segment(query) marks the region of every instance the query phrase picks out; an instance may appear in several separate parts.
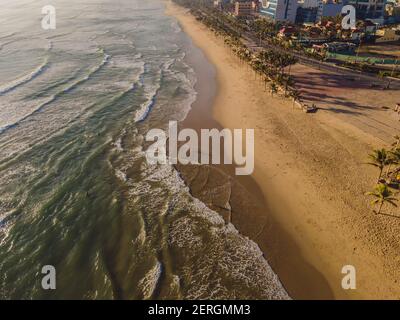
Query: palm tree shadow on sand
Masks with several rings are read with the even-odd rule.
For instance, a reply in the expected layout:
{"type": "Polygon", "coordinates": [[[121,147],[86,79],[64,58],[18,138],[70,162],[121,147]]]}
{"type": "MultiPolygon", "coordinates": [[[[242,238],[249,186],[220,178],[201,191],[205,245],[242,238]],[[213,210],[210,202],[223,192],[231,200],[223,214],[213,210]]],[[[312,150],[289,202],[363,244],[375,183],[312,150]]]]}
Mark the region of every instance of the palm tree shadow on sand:
{"type": "Polygon", "coordinates": [[[373,213],[377,214],[375,215],[380,215],[387,216],[387,217],[400,219],[400,216],[398,215],[393,214],[389,213],[381,212],[379,213],[375,210],[373,210],[373,213]]]}

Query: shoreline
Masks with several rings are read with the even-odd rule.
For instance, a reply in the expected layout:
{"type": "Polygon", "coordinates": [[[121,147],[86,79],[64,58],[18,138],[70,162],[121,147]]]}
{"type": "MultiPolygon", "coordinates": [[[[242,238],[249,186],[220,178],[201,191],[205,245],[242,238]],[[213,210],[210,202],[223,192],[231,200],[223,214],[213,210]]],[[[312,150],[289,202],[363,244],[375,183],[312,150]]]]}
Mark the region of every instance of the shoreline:
{"type": "MultiPolygon", "coordinates": [[[[203,170],[205,166],[183,165],[177,165],[176,167],[184,181],[188,185],[193,196],[198,198],[213,210],[217,212],[228,222],[229,218],[227,211],[231,211],[233,225],[237,228],[240,233],[248,237],[258,245],[268,263],[276,274],[291,298],[317,298],[307,290],[317,291],[327,298],[332,298],[332,294],[323,276],[304,260],[294,241],[271,215],[265,213],[269,211],[263,191],[253,176],[235,176],[235,165],[216,165],[206,166],[207,169],[203,170]],[[278,258],[268,252],[278,250],[283,246],[271,247],[270,243],[274,244],[279,243],[290,250],[290,261],[288,265],[302,270],[301,274],[307,274],[317,280],[317,285],[304,283],[298,278],[295,283],[290,283],[288,290],[281,278],[280,274],[284,273],[288,277],[292,270],[284,270],[278,258]],[[227,200],[223,199],[224,195],[217,195],[211,199],[204,194],[213,189],[214,180],[208,185],[203,185],[203,181],[196,181],[193,176],[203,176],[217,175],[217,179],[222,180],[222,184],[230,179],[233,199],[230,203],[230,210],[223,209],[223,203],[227,200]],[[256,240],[260,238],[268,238],[267,244],[256,240]],[[208,169],[211,173],[204,173],[208,169]],[[198,188],[199,183],[203,186],[198,188]]],[[[191,41],[191,52],[185,57],[185,61],[191,66],[196,74],[197,80],[195,87],[197,95],[186,118],[179,124],[180,128],[190,128],[195,130],[199,133],[200,129],[209,129],[216,128],[220,130],[224,128],[213,116],[219,87],[215,65],[210,62],[206,55],[188,35],[191,41]]],[[[170,15],[171,5],[178,7],[174,4],[168,4],[166,13],[170,15]]],[[[290,278],[288,281],[293,282],[290,278]]]]}
{"type": "MultiPolygon", "coordinates": [[[[236,166],[223,164],[219,165],[182,165],[178,164],[174,166],[194,197],[205,203],[208,207],[222,216],[227,223],[231,222],[240,233],[256,243],[268,264],[276,274],[268,260],[265,256],[265,252],[251,236],[255,232],[252,228],[248,230],[239,227],[251,216],[257,218],[263,224],[271,223],[264,221],[266,217],[261,217],[266,209],[265,200],[262,191],[252,176],[235,176],[235,170],[236,166]],[[220,192],[220,187],[229,185],[229,196],[225,189],[220,192]]],[[[200,137],[200,129],[214,129],[222,130],[223,128],[219,122],[213,118],[212,113],[218,90],[215,67],[208,60],[202,51],[192,42],[191,38],[187,36],[190,41],[187,45],[186,49],[188,53],[185,57],[185,61],[195,72],[197,80],[194,87],[197,93],[196,100],[192,103],[191,108],[185,119],[179,123],[179,129],[189,128],[195,130],[200,137]]],[[[287,296],[287,291],[283,284],[280,280],[281,285],[285,290],[287,296]]],[[[224,157],[223,152],[221,152],[221,159],[224,157]]],[[[273,282],[272,286],[277,286],[273,282]]]]}
{"type": "MultiPolygon", "coordinates": [[[[255,172],[250,178],[234,179],[254,197],[243,203],[243,195],[238,191],[231,198],[238,209],[231,212],[232,222],[239,231],[257,243],[290,296],[295,299],[351,299],[362,298],[375,299],[400,297],[397,281],[399,275],[396,248],[398,222],[373,216],[368,207],[368,202],[363,195],[374,179],[375,171],[360,165],[372,146],[383,144],[380,140],[345,121],[326,113],[320,112],[312,116],[293,110],[291,102],[277,97],[273,98],[263,90],[263,84],[256,80],[250,69],[240,64],[221,40],[216,38],[212,32],[198,22],[183,8],[167,1],[167,14],[175,17],[186,34],[191,38],[194,45],[202,51],[209,62],[214,65],[218,90],[211,108],[204,113],[210,112],[215,122],[226,128],[254,128],[256,133],[255,158],[255,172]],[[357,290],[348,291],[341,289],[341,268],[349,263],[357,268],[357,290]],[[359,190],[355,195],[351,194],[352,189],[359,190]]],[[[200,110],[195,101],[185,126],[203,126],[206,122],[204,117],[200,118],[194,116],[194,110],[200,110]]],[[[191,191],[202,200],[202,190],[194,190],[192,185],[191,191]]],[[[223,215],[226,209],[222,207],[218,211],[223,215]]],[[[178,169],[185,177],[185,168],[178,169]]]]}

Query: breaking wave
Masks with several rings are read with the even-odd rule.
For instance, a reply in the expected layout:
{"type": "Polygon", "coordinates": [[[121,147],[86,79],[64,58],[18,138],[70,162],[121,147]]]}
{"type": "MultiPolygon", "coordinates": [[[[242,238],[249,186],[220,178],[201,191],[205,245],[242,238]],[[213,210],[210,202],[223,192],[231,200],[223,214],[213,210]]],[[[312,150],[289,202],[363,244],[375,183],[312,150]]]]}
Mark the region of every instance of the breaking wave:
{"type": "MultiPolygon", "coordinates": [[[[96,66],[91,69],[88,74],[79,79],[68,86],[62,90],[56,93],[49,98],[45,101],[41,103],[34,108],[30,110],[31,111],[13,122],[2,127],[0,127],[0,134],[11,128],[16,126],[23,121],[27,119],[31,116],[40,111],[45,107],[55,101],[61,96],[75,89],[80,85],[84,83],[90,79],[94,75],[102,69],[110,60],[111,56],[107,54],[102,51],[103,55],[102,61],[96,66]]],[[[42,68],[39,72],[34,72],[35,76],[39,75],[42,71],[42,68]]],[[[17,84],[19,86],[27,82],[25,81],[17,84]]],[[[32,76],[31,78],[27,81],[31,80],[32,76]]],[[[47,61],[46,64],[47,67],[47,61]]]]}
{"type": "Polygon", "coordinates": [[[0,86],[0,95],[3,95],[25,84],[34,79],[44,72],[49,65],[48,62],[48,58],[44,59],[43,63],[38,66],[33,70],[27,74],[23,75],[16,79],[4,85],[0,86]]]}

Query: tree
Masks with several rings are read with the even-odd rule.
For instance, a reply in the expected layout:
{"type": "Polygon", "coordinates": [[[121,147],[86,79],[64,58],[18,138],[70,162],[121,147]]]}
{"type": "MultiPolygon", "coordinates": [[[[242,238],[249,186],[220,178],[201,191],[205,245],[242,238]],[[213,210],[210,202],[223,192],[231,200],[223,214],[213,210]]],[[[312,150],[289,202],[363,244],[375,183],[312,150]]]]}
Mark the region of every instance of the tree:
{"type": "Polygon", "coordinates": [[[381,148],[383,149],[377,149],[372,151],[374,152],[368,156],[371,160],[371,162],[367,163],[380,169],[379,170],[378,183],[382,175],[383,168],[388,164],[392,161],[391,160],[386,150],[387,149],[381,148]]]}
{"type": "Polygon", "coordinates": [[[400,150],[399,146],[400,142],[400,137],[399,135],[395,135],[394,137],[395,141],[396,142],[392,143],[392,147],[390,152],[391,162],[387,170],[387,175],[389,174],[391,167],[392,164],[399,164],[400,162],[400,150]]]}
{"type": "Polygon", "coordinates": [[[264,76],[264,91],[268,90],[267,89],[267,84],[269,80],[267,76],[264,76]]]}
{"type": "MultiPolygon", "coordinates": [[[[293,87],[295,82],[294,83],[293,77],[292,77],[289,75],[287,75],[285,81],[285,95],[286,97],[288,93],[289,87],[293,87]]],[[[289,91],[289,95],[290,97],[290,93],[289,91]]],[[[290,67],[289,68],[290,70],[290,67]]]]}
{"type": "Polygon", "coordinates": [[[262,70],[262,65],[261,61],[257,58],[251,61],[251,65],[255,73],[255,80],[257,76],[257,74],[261,74],[262,70]]]}
{"type": "Polygon", "coordinates": [[[388,176],[390,172],[391,167],[393,164],[396,165],[400,163],[400,148],[396,147],[389,151],[389,165],[387,169],[386,174],[388,176]]]}
{"type": "Polygon", "coordinates": [[[290,96],[292,97],[293,101],[293,109],[295,105],[295,102],[300,100],[301,95],[299,91],[295,89],[291,91],[290,92],[290,96]]]}
{"type": "Polygon", "coordinates": [[[396,207],[397,207],[397,204],[393,201],[397,201],[397,199],[393,197],[392,198],[393,193],[387,186],[387,185],[381,183],[377,185],[376,185],[374,189],[374,191],[366,193],[366,194],[374,197],[375,198],[371,203],[371,204],[376,205],[378,205],[378,211],[375,211],[376,214],[380,214],[381,212],[382,207],[384,203],[388,203],[396,207]]]}
{"type": "Polygon", "coordinates": [[[272,96],[278,92],[278,88],[276,84],[273,82],[270,84],[270,88],[271,96],[272,96]]]}
{"type": "Polygon", "coordinates": [[[388,81],[387,80],[386,89],[389,89],[390,87],[391,82],[390,78],[387,78],[390,74],[386,71],[379,71],[378,76],[383,82],[386,77],[388,81]]]}
{"type": "Polygon", "coordinates": [[[394,137],[395,141],[392,145],[393,148],[396,149],[397,149],[400,143],[400,137],[399,135],[395,135],[394,137]]]}

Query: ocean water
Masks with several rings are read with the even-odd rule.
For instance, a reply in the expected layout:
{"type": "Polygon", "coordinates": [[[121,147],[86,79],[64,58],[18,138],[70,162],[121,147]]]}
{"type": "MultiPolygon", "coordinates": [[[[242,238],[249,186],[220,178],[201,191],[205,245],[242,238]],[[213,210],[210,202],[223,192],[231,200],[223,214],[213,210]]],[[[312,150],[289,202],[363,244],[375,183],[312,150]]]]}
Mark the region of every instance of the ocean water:
{"type": "Polygon", "coordinates": [[[176,170],[172,166],[149,165],[143,156],[147,145],[143,138],[150,128],[166,128],[170,120],[184,120],[196,95],[194,88],[196,76],[184,59],[190,41],[174,19],[165,15],[163,2],[159,0],[65,0],[51,1],[57,12],[57,30],[42,30],[41,25],[41,9],[48,1],[0,1],[0,179],[0,298],[7,299],[176,299],[239,298],[284,299],[288,296],[256,244],[238,233],[234,226],[226,223],[219,215],[191,196],[176,170]],[[41,286],[41,267],[52,264],[57,270],[57,290],[43,290],[41,286]]]}

